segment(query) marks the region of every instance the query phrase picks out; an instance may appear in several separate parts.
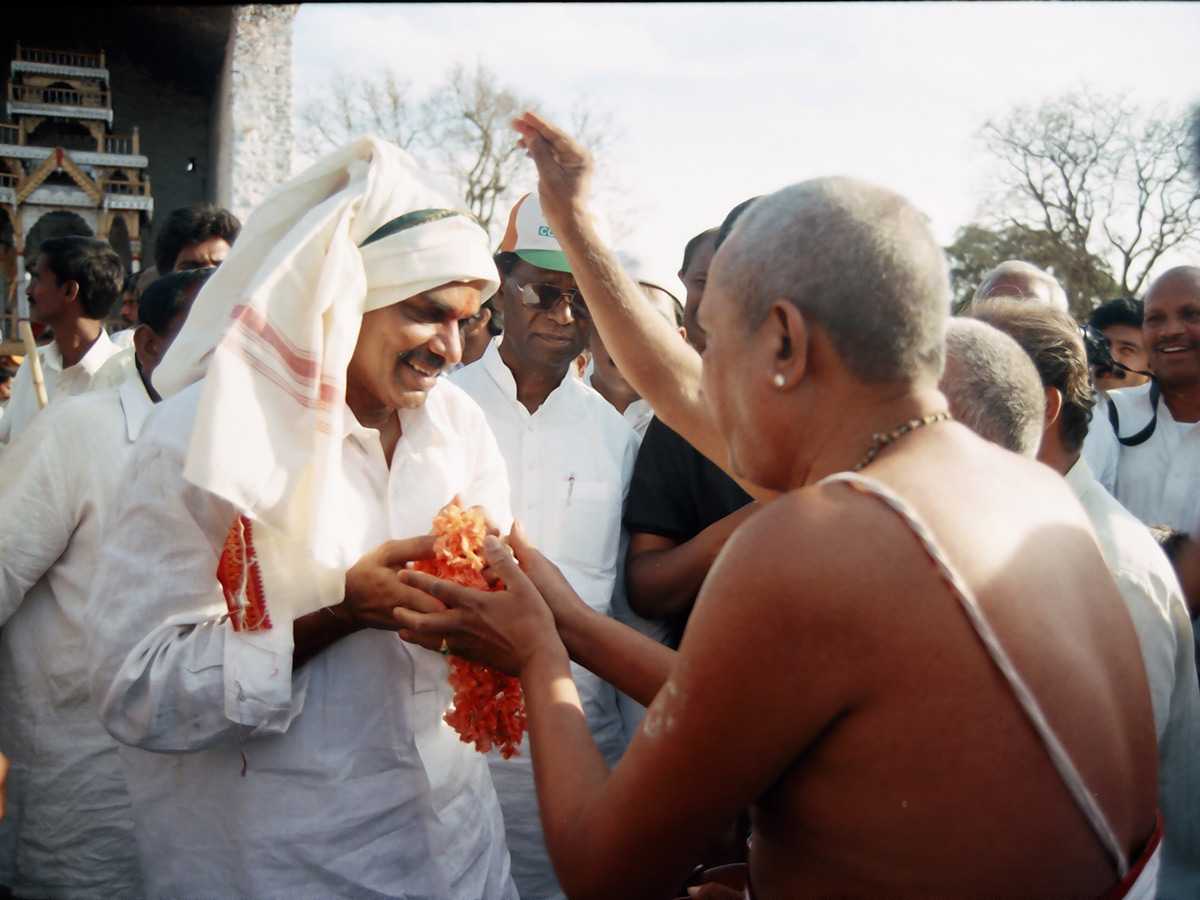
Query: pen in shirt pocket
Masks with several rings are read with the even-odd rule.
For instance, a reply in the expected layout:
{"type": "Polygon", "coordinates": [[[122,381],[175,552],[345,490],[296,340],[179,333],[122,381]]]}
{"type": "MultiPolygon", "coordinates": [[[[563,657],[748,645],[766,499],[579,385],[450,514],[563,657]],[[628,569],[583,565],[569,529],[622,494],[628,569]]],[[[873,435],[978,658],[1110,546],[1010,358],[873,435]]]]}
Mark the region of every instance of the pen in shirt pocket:
{"type": "Polygon", "coordinates": [[[567,480],[568,489],[566,499],[566,505],[570,506],[572,498],[575,481],[575,477],[574,473],[571,473],[567,480]]]}

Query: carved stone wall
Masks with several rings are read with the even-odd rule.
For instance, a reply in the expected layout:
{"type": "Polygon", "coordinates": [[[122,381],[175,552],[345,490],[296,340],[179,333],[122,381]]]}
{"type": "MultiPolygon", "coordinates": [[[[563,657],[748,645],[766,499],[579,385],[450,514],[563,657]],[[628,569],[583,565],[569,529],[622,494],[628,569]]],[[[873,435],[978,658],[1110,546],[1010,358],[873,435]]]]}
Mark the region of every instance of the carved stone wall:
{"type": "Polygon", "coordinates": [[[214,104],[216,177],[215,203],[230,209],[243,221],[271,190],[290,176],[292,141],[292,23],[299,4],[281,5],[252,4],[235,7],[225,60],[214,104]]]}

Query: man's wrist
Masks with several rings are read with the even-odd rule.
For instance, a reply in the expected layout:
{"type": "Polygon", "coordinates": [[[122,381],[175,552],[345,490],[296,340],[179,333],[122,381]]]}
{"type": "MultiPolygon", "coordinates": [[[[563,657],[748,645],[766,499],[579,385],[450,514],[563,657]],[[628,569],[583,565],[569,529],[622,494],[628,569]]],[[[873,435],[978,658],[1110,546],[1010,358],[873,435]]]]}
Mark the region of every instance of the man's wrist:
{"type": "Polygon", "coordinates": [[[557,639],[540,644],[521,666],[519,677],[523,685],[527,683],[539,682],[544,679],[553,679],[565,673],[570,678],[570,656],[563,642],[557,639]]]}

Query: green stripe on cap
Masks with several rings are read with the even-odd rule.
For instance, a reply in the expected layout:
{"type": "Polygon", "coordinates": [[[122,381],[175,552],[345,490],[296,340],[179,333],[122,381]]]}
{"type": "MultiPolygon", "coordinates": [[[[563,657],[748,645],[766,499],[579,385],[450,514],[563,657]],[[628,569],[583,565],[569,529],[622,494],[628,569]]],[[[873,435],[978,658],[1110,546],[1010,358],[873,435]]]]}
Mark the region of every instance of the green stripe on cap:
{"type": "Polygon", "coordinates": [[[566,256],[562,251],[544,250],[528,250],[521,249],[514,251],[518,257],[531,265],[548,270],[565,273],[571,272],[566,256]]]}
{"type": "Polygon", "coordinates": [[[469,212],[446,209],[425,209],[407,213],[391,220],[376,230],[358,246],[362,247],[407,229],[453,216],[463,216],[480,225],[478,218],[469,212]]]}

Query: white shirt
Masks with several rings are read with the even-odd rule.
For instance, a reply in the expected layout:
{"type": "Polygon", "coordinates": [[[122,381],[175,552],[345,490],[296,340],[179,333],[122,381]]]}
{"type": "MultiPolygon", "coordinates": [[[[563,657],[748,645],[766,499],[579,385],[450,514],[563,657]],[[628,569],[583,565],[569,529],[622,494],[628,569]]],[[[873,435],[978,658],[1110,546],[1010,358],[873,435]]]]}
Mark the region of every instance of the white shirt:
{"type": "MultiPolygon", "coordinates": [[[[113,380],[94,378],[104,362],[120,351],[102,330],[96,340],[76,365],[63,368],[61,351],[55,342],[39,349],[48,402],[53,403],[57,398],[81,394],[89,390],[117,386],[124,378],[124,372],[118,373],[113,380]]],[[[13,380],[12,394],[5,416],[0,421],[0,445],[7,444],[23,431],[40,411],[33,382],[30,360],[24,359],[13,380]]]]}
{"type": "MultiPolygon", "coordinates": [[[[1105,414],[1103,423],[1093,417],[1092,430],[1099,432],[1094,443],[1108,443],[1110,448],[1116,448],[1115,476],[1111,485],[1102,481],[1126,509],[1147,525],[1168,525],[1182,532],[1193,532],[1200,524],[1200,424],[1179,423],[1174,420],[1166,403],[1160,399],[1157,405],[1157,422],[1153,435],[1142,444],[1131,447],[1118,444],[1105,414]]],[[[1128,437],[1141,431],[1149,422],[1153,414],[1149,401],[1150,383],[1109,392],[1108,400],[1118,408],[1120,435],[1128,437]]],[[[1088,459],[1101,455],[1094,448],[1088,459]]]]}
{"type": "MultiPolygon", "coordinates": [[[[635,431],[639,444],[644,437],[649,424],[654,415],[654,411],[648,401],[639,398],[632,401],[621,414],[626,423],[635,431]]],[[[589,361],[582,377],[583,383],[594,388],[594,379],[595,363],[594,359],[589,361]]]]}
{"type": "Polygon", "coordinates": [[[102,520],[118,492],[120,474],[153,403],[137,376],[118,387],[68,399],[47,408],[0,458],[0,564],[0,748],[11,757],[14,806],[3,825],[15,829],[15,861],[10,883],[17,896],[139,896],[142,888],[134,848],[132,815],[115,742],[99,722],[88,699],[85,606],[102,538],[102,520]]]}
{"type": "MultiPolygon", "coordinates": [[[[660,643],[666,643],[669,631],[666,620],[656,620],[644,618],[634,613],[628,603],[625,576],[630,535],[622,523],[618,556],[617,571],[612,600],[612,617],[660,643]]],[[[646,707],[618,690],[617,699],[626,742],[630,742],[646,712],[646,707]]],[[[634,431],[640,445],[655,413],[648,402],[639,398],[628,405],[621,416],[634,431]]],[[[594,360],[590,360],[582,380],[589,386],[594,386],[594,360]]]]}
{"type": "Polygon", "coordinates": [[[110,339],[119,350],[127,350],[133,348],[133,336],[136,326],[130,326],[117,331],[110,335],[110,339]]]}
{"type": "Polygon", "coordinates": [[[1165,819],[1162,868],[1157,885],[1162,898],[1200,897],[1200,688],[1197,683],[1192,627],[1184,598],[1173,568],[1147,528],[1119,504],[1093,477],[1087,464],[1081,457],[1065,477],[1089,516],[1106,562],[1134,623],[1149,681],[1159,748],[1159,805],[1165,819]]]}
{"type": "Polygon", "coordinates": [[[1108,397],[1104,391],[1095,391],[1096,401],[1092,411],[1092,415],[1082,449],[1082,455],[1096,480],[1110,493],[1115,489],[1116,468],[1120,447],[1112,431],[1108,418],[1108,397]]]}
{"type": "MultiPolygon", "coordinates": [[[[92,697],[106,726],[121,741],[137,827],[138,853],[151,897],[420,897],[489,900],[514,897],[499,807],[485,760],[441,721],[452,697],[444,658],[401,641],[390,631],[365,629],[333,643],[294,672],[290,608],[315,609],[341,600],[344,575],[315,568],[301,555],[284,566],[263,553],[270,535],[255,531],[273,628],[234,633],[214,571],[237,510],[181,477],[202,381],[158,405],[130,462],[139,484],[117,502],[90,600],[92,697]]],[[[388,468],[377,431],[363,427],[347,412],[341,469],[345,484],[340,507],[326,511],[340,524],[336,555],[345,568],[385,540],[430,532],[433,515],[459,491],[469,504],[483,504],[502,527],[507,521],[507,481],[494,441],[479,410],[461,391],[443,382],[429,392],[424,408],[400,411],[403,434],[388,468]]]]}
{"type": "MultiPolygon", "coordinates": [[[[632,473],[638,438],[613,407],[594,390],[568,374],[532,415],[516,398],[516,382],[493,343],[480,360],[450,375],[483,408],[508,468],[513,514],[522,520],[531,540],[558,566],[580,597],[597,611],[610,616],[617,570],[621,512],[632,473]]],[[[552,869],[542,835],[528,747],[522,747],[522,755],[505,761],[495,751],[488,757],[504,813],[514,877],[523,900],[544,900],[563,896],[552,869]]],[[[583,668],[572,664],[572,672],[594,739],[609,763],[614,764],[624,750],[625,741],[614,688],[583,668]]]]}

